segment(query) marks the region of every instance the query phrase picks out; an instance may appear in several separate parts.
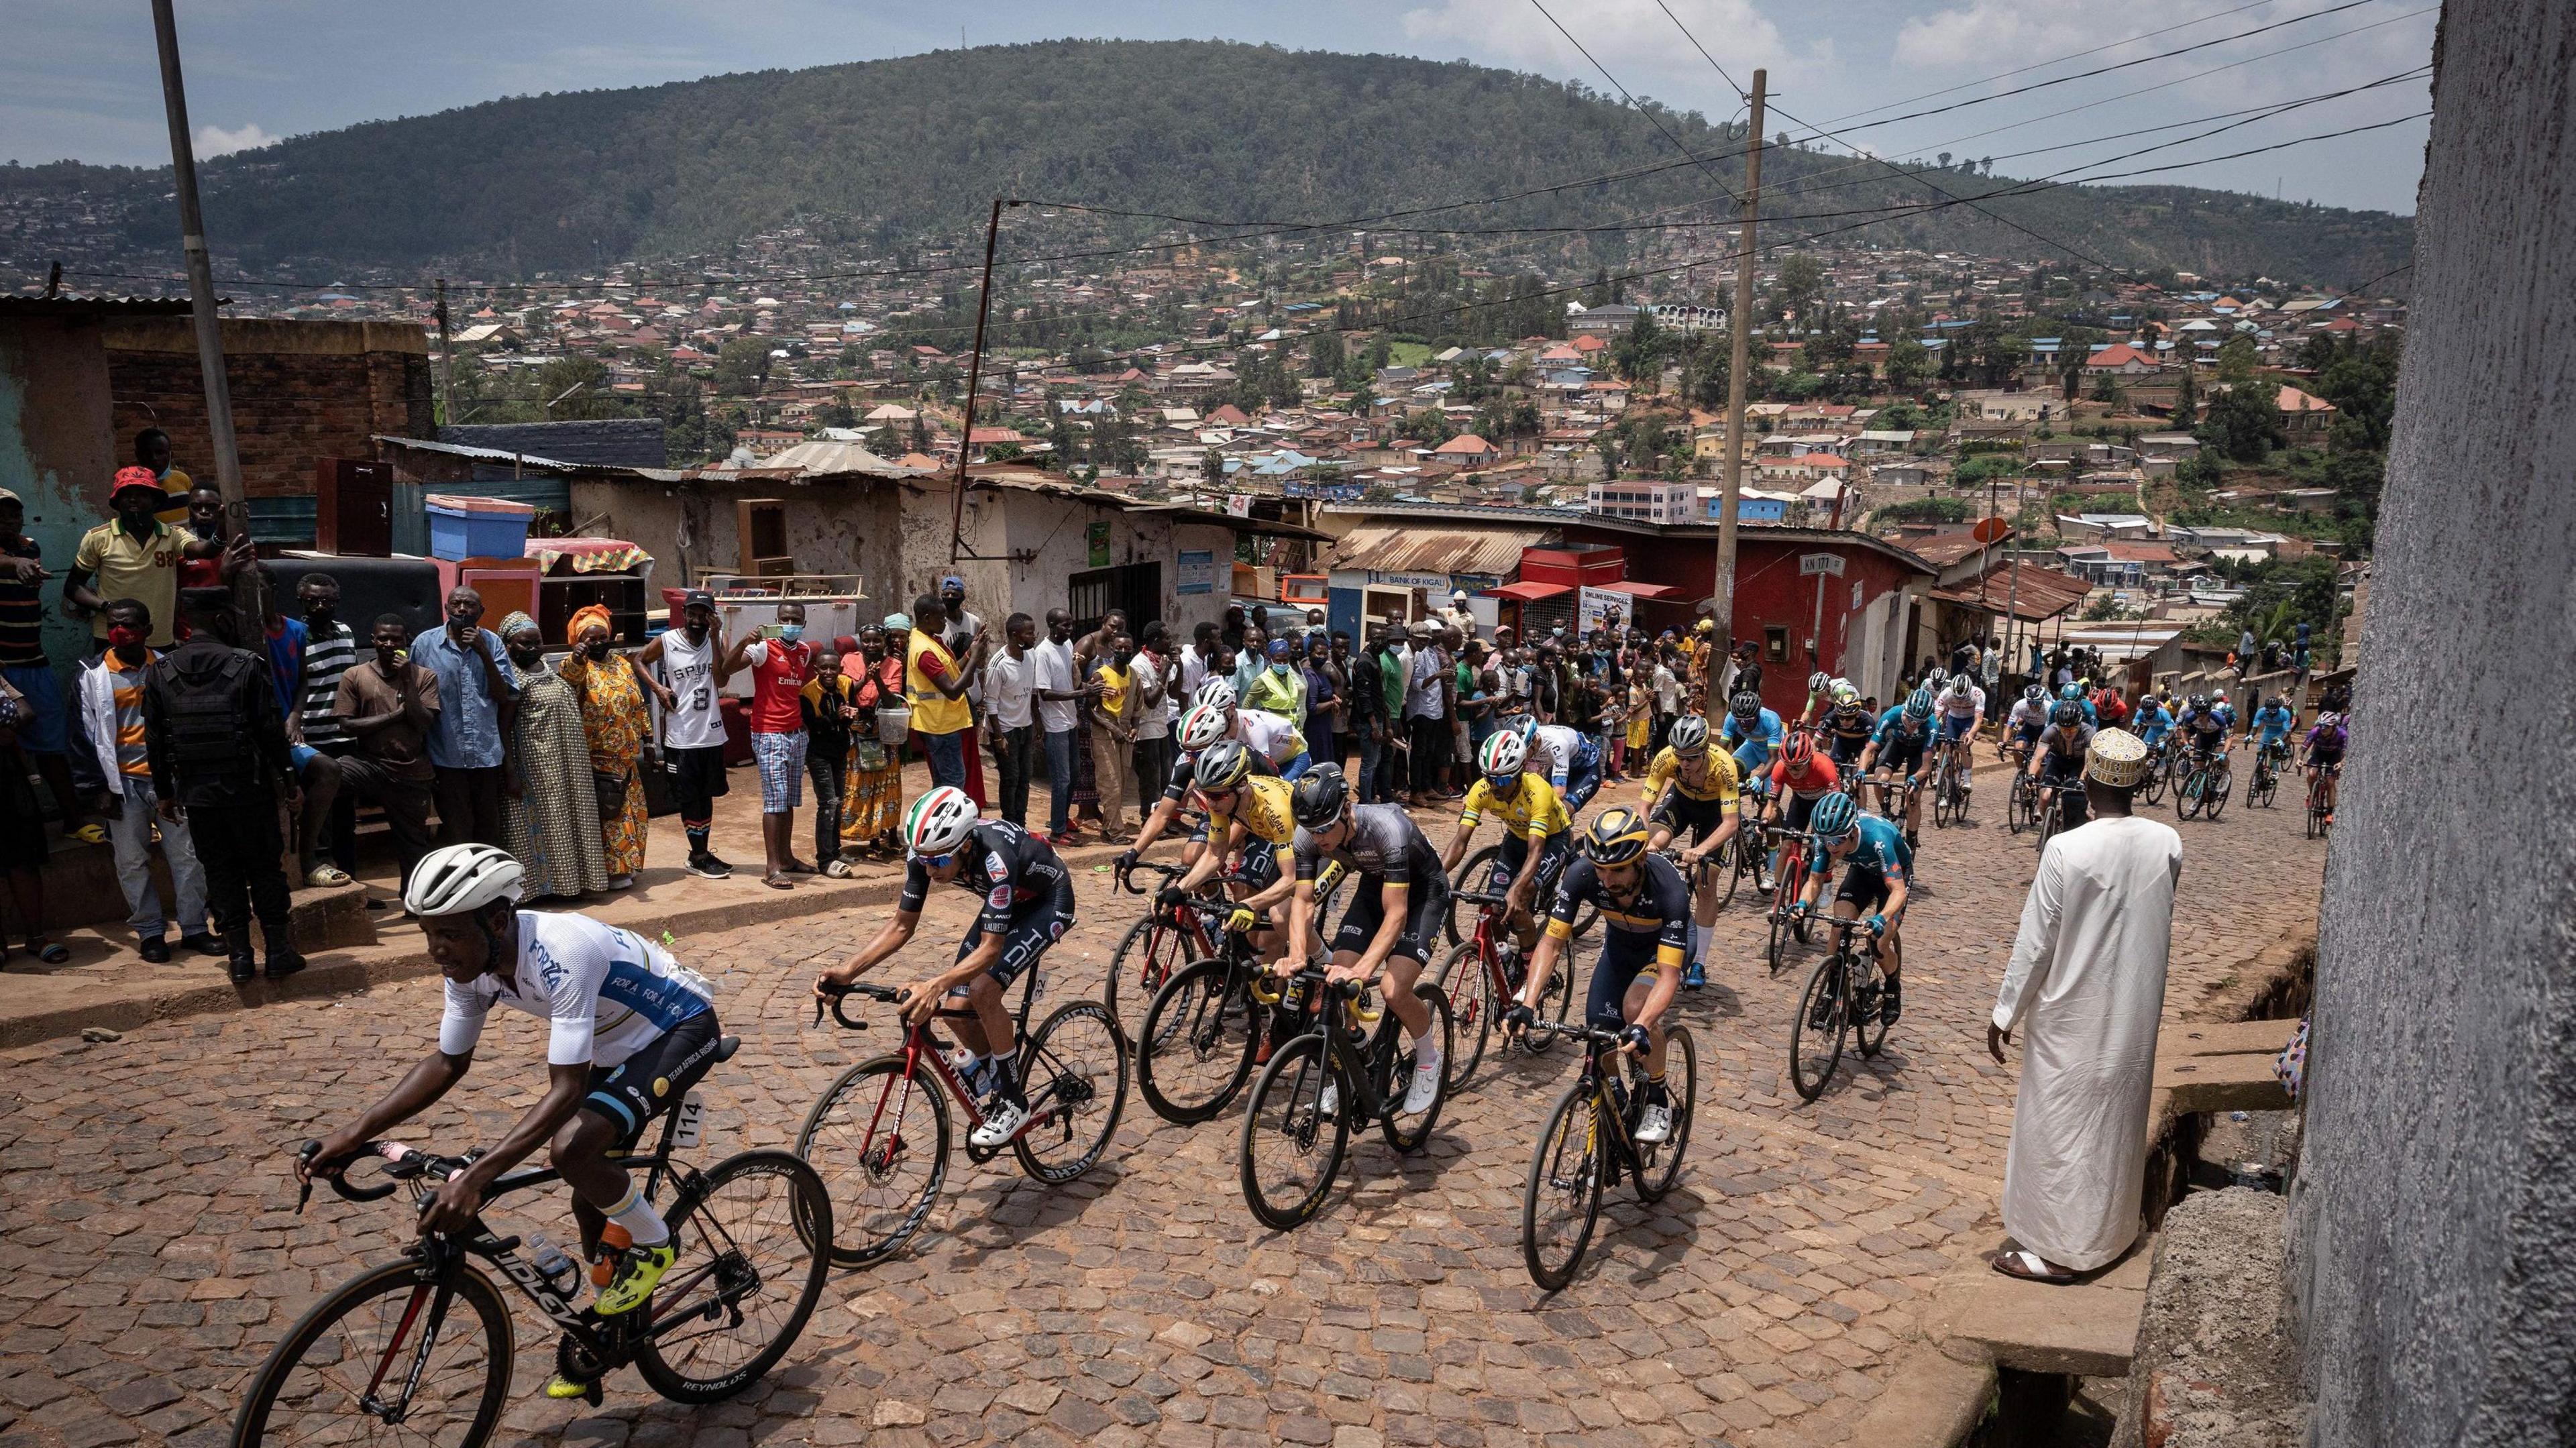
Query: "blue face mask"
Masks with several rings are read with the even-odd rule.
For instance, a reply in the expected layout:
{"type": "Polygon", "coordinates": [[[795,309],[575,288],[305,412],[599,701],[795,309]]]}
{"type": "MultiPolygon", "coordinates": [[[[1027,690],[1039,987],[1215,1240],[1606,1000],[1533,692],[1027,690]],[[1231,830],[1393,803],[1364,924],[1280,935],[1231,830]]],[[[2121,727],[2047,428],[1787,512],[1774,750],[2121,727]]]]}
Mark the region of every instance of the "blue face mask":
{"type": "Polygon", "coordinates": [[[1290,670],[1290,664],[1285,661],[1275,661],[1269,666],[1275,674],[1286,675],[1290,670]]]}
{"type": "Polygon", "coordinates": [[[778,637],[783,641],[792,643],[800,640],[804,631],[804,624],[781,624],[778,637]]]}

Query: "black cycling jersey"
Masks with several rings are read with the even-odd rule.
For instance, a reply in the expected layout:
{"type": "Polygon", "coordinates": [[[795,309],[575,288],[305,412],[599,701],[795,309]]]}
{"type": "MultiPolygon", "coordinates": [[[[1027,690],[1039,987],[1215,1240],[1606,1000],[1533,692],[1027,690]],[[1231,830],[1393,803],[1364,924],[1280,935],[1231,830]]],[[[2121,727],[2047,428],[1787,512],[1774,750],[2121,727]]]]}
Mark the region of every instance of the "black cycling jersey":
{"type": "Polygon", "coordinates": [[[1834,737],[1850,740],[1865,740],[1875,731],[1877,720],[1867,709],[1856,703],[1834,706],[1825,713],[1821,722],[1826,731],[1834,737]]]}
{"type": "Polygon", "coordinates": [[[1687,886],[1678,868],[1661,853],[1643,856],[1643,876],[1634,898],[1622,901],[1608,892],[1592,859],[1579,857],[1563,871],[1550,917],[1550,932],[1569,939],[1574,921],[1587,903],[1598,908],[1603,925],[1610,931],[1654,939],[1660,950],[1670,949],[1677,965],[1689,946],[1690,908],[1687,886]]]}
{"type": "MultiPolygon", "coordinates": [[[[1184,752],[1178,756],[1162,797],[1174,801],[1183,800],[1194,784],[1194,773],[1197,754],[1184,752]]],[[[1247,749],[1251,776],[1276,776],[1277,768],[1271,760],[1259,750],[1247,749]]]]}
{"type": "Polygon", "coordinates": [[[2211,710],[2204,709],[2199,711],[2188,711],[2177,722],[2177,730],[2187,736],[2188,741],[2197,747],[2205,748],[2224,740],[2228,726],[2211,710]]]}
{"type": "Polygon", "coordinates": [[[2087,751],[2097,731],[2093,726],[2079,724],[2071,731],[2052,723],[2042,730],[2039,741],[2039,748],[2053,755],[2080,756],[2087,751]]]}
{"type": "Polygon", "coordinates": [[[1293,840],[1295,879],[1312,881],[1327,858],[1382,884],[1411,884],[1417,880],[1446,880],[1439,855],[1402,806],[1390,803],[1357,805],[1352,810],[1353,823],[1342,846],[1329,852],[1319,845],[1308,828],[1299,827],[1293,840]]]}
{"type": "MultiPolygon", "coordinates": [[[[978,927],[986,933],[1007,933],[1020,917],[1055,906],[1058,890],[1070,881],[1069,873],[1051,845],[1004,821],[984,821],[956,848],[960,863],[951,883],[983,898],[978,927]]],[[[897,909],[916,914],[923,908],[932,881],[927,868],[918,858],[909,862],[897,909]]]]}

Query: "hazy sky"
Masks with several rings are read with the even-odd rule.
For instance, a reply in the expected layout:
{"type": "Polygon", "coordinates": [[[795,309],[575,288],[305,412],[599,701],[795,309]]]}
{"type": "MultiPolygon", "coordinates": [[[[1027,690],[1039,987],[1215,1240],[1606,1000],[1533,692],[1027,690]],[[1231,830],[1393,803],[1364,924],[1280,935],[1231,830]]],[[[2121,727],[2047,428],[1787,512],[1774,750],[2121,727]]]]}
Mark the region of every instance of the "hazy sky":
{"type": "MultiPolygon", "coordinates": [[[[1599,71],[1550,24],[1549,13],[1632,93],[1725,119],[1740,101],[1664,11],[1667,7],[1740,83],[1760,64],[1788,115],[1770,128],[1827,127],[1885,156],[1995,155],[1997,174],[2048,175],[2226,123],[2222,119],[2115,141],[2096,138],[2303,99],[2428,65],[2437,6],[2426,0],[2183,0],[2169,7],[2072,0],[1301,0],[1296,3],[984,0],[959,32],[958,6],[849,0],[537,0],[442,0],[428,7],[363,0],[178,0],[193,122],[207,153],[372,119],[426,113],[505,95],[650,84],[731,71],[797,67],[1063,36],[1234,39],[1305,49],[1404,53],[1530,70],[1614,93],[1599,71]],[[1866,123],[2209,41],[2209,48],[1938,115],[1873,127],[1866,123]],[[2286,19],[2298,22],[2242,40],[2225,38],[2286,19]]],[[[150,164],[169,160],[148,6],[141,0],[12,0],[9,47],[0,48],[0,158],[150,164]]],[[[2422,121],[2148,178],[2412,213],[2426,126],[2422,121]]],[[[2193,160],[2425,111],[2429,81],[2415,78],[2283,114],[2101,171],[2193,160]]]]}

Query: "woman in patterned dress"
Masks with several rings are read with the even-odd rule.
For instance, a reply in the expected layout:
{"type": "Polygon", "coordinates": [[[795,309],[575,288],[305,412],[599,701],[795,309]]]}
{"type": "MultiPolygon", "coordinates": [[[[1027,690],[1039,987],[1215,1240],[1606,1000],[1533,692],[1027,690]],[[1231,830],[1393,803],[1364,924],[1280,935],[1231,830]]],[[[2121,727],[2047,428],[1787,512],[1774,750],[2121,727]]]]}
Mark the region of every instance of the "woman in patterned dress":
{"type": "Polygon", "coordinates": [[[648,818],[639,764],[650,739],[651,724],[645,701],[645,684],[631,659],[610,651],[610,617],[605,609],[594,604],[575,613],[567,629],[575,652],[559,668],[577,695],[593,774],[618,783],[601,784],[597,803],[611,889],[628,889],[644,862],[648,818]]]}
{"type": "Polygon", "coordinates": [[[609,888],[609,872],[599,830],[581,707],[572,685],[544,665],[542,637],[537,625],[525,613],[512,613],[498,630],[522,684],[512,724],[512,772],[506,781],[505,819],[507,848],[523,864],[527,877],[524,900],[553,896],[572,898],[609,888]]]}
{"type": "Polygon", "coordinates": [[[882,746],[877,737],[876,712],[881,704],[904,699],[903,662],[889,653],[887,631],[871,625],[857,634],[857,659],[844,659],[842,671],[850,686],[850,703],[859,712],[851,732],[851,755],[843,804],[842,839],[845,850],[862,850],[881,859],[901,855],[896,828],[901,821],[903,797],[901,750],[882,746]]]}

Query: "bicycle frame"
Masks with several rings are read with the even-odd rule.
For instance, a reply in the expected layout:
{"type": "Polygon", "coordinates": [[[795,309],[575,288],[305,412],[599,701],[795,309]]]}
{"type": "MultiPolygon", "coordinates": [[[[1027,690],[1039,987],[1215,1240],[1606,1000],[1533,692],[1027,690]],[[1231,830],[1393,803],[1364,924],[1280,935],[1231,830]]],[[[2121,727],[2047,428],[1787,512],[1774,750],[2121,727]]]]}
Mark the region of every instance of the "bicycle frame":
{"type": "Polygon", "coordinates": [[[1602,1069],[1603,1059],[1620,1057],[1623,1043],[1619,1035],[1584,1026],[1542,1021],[1531,1024],[1529,1030],[1583,1038],[1589,1045],[1580,1076],[1594,1104],[1594,1121],[1609,1120],[1613,1125],[1609,1139],[1611,1151],[1607,1154],[1605,1184],[1615,1186],[1622,1168],[1641,1174],[1646,1170],[1632,1136],[1626,1105],[1610,1088],[1611,1073],[1602,1069]]]}
{"type": "MultiPolygon", "coordinates": [[[[919,1022],[908,1025],[900,1050],[905,1068],[899,1076],[901,1096],[890,1090],[881,1094],[861,1142],[862,1154],[873,1147],[889,1101],[895,1104],[894,1120],[900,1121],[913,1088],[914,1069],[924,1063],[963,1111],[970,1132],[985,1121],[979,1104],[948,1060],[947,1053],[931,1032],[932,1023],[941,1020],[977,1020],[974,1011],[945,1006],[919,1022]]],[[[1041,964],[1034,961],[1022,980],[1021,998],[1014,1021],[1014,1042],[1025,1042],[1041,964]]],[[[847,1029],[866,1030],[866,1022],[852,1020],[844,1011],[847,993],[833,997],[830,1011],[847,1029]]],[[[889,1003],[896,999],[893,989],[853,983],[848,991],[889,1003]]],[[[1041,1111],[1033,1105],[1022,1133],[1053,1120],[1054,1102],[1041,1111]]]]}

